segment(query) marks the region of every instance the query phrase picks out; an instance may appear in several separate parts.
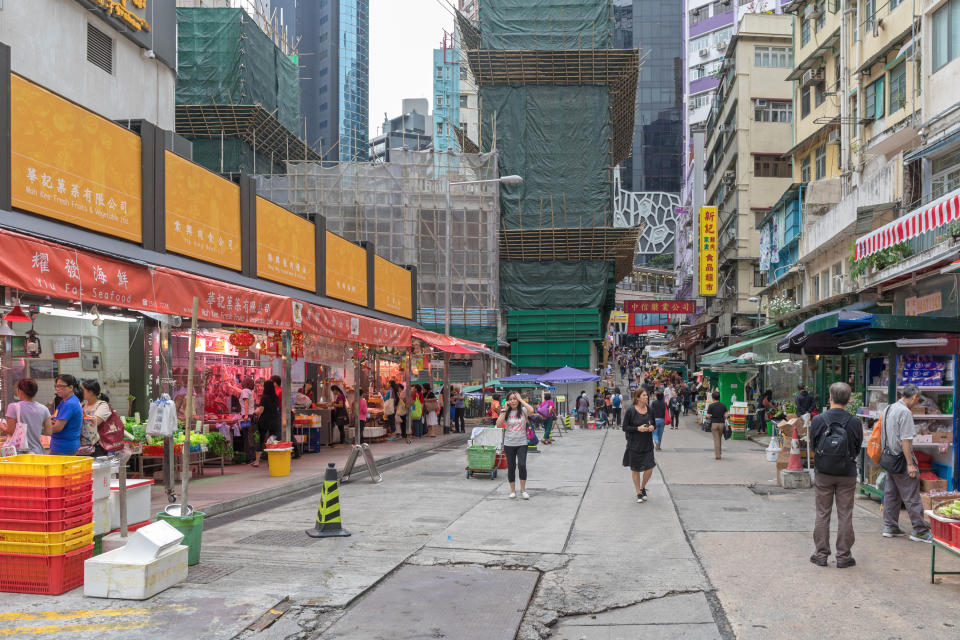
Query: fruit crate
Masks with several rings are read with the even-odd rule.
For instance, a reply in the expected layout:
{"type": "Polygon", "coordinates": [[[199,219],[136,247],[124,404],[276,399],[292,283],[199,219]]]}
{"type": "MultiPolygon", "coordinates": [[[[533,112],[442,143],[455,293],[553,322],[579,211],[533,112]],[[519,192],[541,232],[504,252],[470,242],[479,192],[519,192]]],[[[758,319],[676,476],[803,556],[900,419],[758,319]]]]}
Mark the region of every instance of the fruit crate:
{"type": "Polygon", "coordinates": [[[93,526],[92,522],[76,528],[60,532],[36,532],[5,530],[0,530],[0,554],[7,554],[57,555],[70,552],[93,543],[93,526]]]}
{"type": "Polygon", "coordinates": [[[931,532],[934,538],[943,543],[955,547],[960,547],[960,522],[942,517],[938,515],[932,510],[927,510],[925,514],[931,526],[931,532]]]}
{"type": "Polygon", "coordinates": [[[93,458],[88,456],[67,456],[24,454],[0,459],[0,483],[4,482],[5,476],[11,475],[20,476],[39,476],[43,477],[58,476],[65,476],[88,471],[92,472],[92,464],[93,458]]]}
{"type": "Polygon", "coordinates": [[[88,487],[86,491],[78,491],[70,495],[53,497],[23,495],[19,493],[15,495],[6,495],[0,490],[0,510],[7,509],[30,510],[41,510],[52,511],[69,509],[81,505],[93,503],[92,489],[88,487]]]}
{"type": "Polygon", "coordinates": [[[9,497],[26,497],[51,498],[71,496],[92,490],[92,467],[90,470],[64,475],[41,476],[37,475],[0,475],[0,496],[9,497]]]}
{"type": "Polygon", "coordinates": [[[63,520],[48,521],[42,520],[20,520],[16,519],[0,520],[0,530],[39,532],[62,532],[82,526],[92,522],[93,518],[92,508],[89,512],[69,519],[63,520]]]}
{"type": "Polygon", "coordinates": [[[0,591],[8,592],[58,595],[83,585],[84,576],[84,561],[92,557],[93,543],[87,546],[61,555],[45,555],[10,553],[0,553],[0,591]]]}
{"type": "Polygon", "coordinates": [[[746,429],[733,427],[731,430],[731,440],[745,440],[746,429]]]}

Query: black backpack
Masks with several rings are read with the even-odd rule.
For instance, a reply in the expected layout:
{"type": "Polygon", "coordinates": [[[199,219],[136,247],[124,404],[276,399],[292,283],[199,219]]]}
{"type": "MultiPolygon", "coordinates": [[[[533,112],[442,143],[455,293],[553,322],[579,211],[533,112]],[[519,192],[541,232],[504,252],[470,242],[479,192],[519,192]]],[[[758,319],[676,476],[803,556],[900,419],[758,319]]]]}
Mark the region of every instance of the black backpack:
{"type": "Polygon", "coordinates": [[[816,456],[815,467],[817,472],[829,475],[844,476],[848,473],[852,459],[850,452],[848,432],[845,428],[852,416],[847,415],[847,422],[842,424],[835,421],[830,423],[825,434],[821,439],[816,449],[816,456]]]}

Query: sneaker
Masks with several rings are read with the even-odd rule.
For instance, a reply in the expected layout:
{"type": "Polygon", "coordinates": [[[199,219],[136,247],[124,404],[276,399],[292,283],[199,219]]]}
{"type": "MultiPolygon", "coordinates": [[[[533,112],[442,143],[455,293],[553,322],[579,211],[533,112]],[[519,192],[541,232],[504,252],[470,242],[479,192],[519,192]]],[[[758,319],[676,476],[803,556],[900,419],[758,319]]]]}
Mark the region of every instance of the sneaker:
{"type": "Polygon", "coordinates": [[[517,496],[516,492],[511,492],[508,497],[512,499],[515,499],[517,496]]]}
{"type": "Polygon", "coordinates": [[[641,488],[641,493],[642,501],[646,502],[644,501],[648,500],[647,491],[644,487],[642,490],[641,488]]]}
{"type": "Polygon", "coordinates": [[[928,531],[922,534],[915,533],[917,531],[912,531],[910,535],[910,540],[917,542],[921,542],[930,544],[933,540],[932,534],[928,531]]]}
{"type": "Polygon", "coordinates": [[[839,569],[842,569],[856,566],[856,561],[852,557],[846,560],[838,560],[835,566],[839,569]]]}
{"type": "Polygon", "coordinates": [[[644,499],[642,493],[638,493],[636,502],[639,503],[643,503],[644,501],[644,499]]]}
{"type": "Polygon", "coordinates": [[[529,500],[530,496],[529,495],[526,491],[524,491],[521,493],[521,497],[525,500],[529,500]]]}
{"type": "Polygon", "coordinates": [[[885,537],[889,538],[906,536],[906,533],[898,527],[894,526],[895,527],[884,527],[882,534],[884,538],[885,537]]]}
{"type": "Polygon", "coordinates": [[[811,563],[821,567],[825,567],[828,566],[827,560],[818,556],[815,554],[811,555],[809,559],[811,563]]]}

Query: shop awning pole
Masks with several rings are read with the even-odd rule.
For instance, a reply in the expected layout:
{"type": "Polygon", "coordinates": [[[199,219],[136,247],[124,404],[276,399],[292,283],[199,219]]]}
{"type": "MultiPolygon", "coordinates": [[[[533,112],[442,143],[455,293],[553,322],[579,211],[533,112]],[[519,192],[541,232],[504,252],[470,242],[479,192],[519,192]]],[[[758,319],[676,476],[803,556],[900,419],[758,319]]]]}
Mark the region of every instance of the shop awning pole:
{"type": "Polygon", "coordinates": [[[450,378],[449,374],[450,354],[444,353],[444,363],[443,400],[442,398],[443,406],[441,412],[443,416],[441,423],[444,433],[449,432],[450,428],[450,378]]]}
{"type": "Polygon", "coordinates": [[[281,362],[282,370],[281,395],[282,425],[283,441],[293,442],[292,425],[292,368],[291,364],[292,354],[292,335],[290,330],[284,330],[282,334],[282,358],[281,362]]]}
{"type": "Polygon", "coordinates": [[[199,301],[198,297],[194,296],[192,303],[191,321],[188,363],[187,386],[188,392],[185,413],[184,440],[182,460],[181,495],[181,518],[190,515],[187,511],[188,505],[188,483],[190,463],[190,424],[193,417],[195,395],[193,391],[194,369],[199,301]]]}
{"type": "Polygon", "coordinates": [[[481,354],[481,418],[483,418],[485,414],[485,395],[486,373],[486,361],[485,356],[481,354]]]}
{"type": "Polygon", "coordinates": [[[354,419],[355,437],[354,445],[357,446],[361,444],[361,440],[360,405],[362,389],[361,381],[362,371],[362,348],[360,343],[357,343],[354,351],[355,378],[354,393],[354,405],[352,409],[355,413],[354,419]]]}

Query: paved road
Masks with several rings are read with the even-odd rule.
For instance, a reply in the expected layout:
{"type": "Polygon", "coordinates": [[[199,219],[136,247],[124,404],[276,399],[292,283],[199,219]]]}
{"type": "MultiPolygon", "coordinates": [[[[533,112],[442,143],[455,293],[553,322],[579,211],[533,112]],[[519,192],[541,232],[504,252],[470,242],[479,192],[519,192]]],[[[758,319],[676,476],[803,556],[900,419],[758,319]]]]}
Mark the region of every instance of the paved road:
{"type": "Polygon", "coordinates": [[[714,461],[709,437],[685,419],[680,430],[668,430],[646,504],[636,504],[627,471],[620,465],[624,435],[616,431],[573,431],[530,458],[529,501],[509,500],[505,479],[465,479],[463,447],[457,446],[384,469],[385,483],[375,486],[361,476],[341,488],[344,524],[354,534],[348,538],[312,540],[302,532],[313,524],[318,497],[310,492],[208,520],[201,563],[185,583],[143,603],[87,599],[78,591],[58,597],[5,594],[0,598],[0,637],[65,638],[323,638],[352,639],[432,637],[443,638],[686,639],[868,637],[957,637],[960,579],[945,578],[944,584],[929,585],[929,546],[879,537],[876,503],[860,499],[856,514],[858,567],[852,570],[820,569],[808,563],[813,512],[810,492],[784,493],[773,485],[773,468],[755,442],[728,442],[724,460],[714,461]]]}

